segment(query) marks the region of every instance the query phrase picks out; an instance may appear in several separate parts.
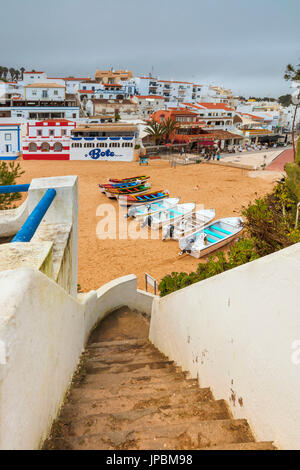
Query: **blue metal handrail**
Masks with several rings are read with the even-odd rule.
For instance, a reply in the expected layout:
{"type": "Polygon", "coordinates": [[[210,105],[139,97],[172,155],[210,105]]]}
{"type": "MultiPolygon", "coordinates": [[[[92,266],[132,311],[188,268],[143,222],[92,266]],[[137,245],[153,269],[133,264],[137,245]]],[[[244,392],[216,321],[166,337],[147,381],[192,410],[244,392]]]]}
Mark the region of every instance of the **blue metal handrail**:
{"type": "Polygon", "coordinates": [[[29,216],[19,231],[14,237],[11,241],[11,243],[16,242],[29,242],[32,238],[44,216],[46,212],[50,206],[56,195],[56,189],[48,189],[44,195],[35,208],[29,216]]]}
{"type": "Polygon", "coordinates": [[[17,185],[0,185],[0,194],[4,194],[22,192],[26,192],[29,190],[30,184],[21,184],[17,185]]]}

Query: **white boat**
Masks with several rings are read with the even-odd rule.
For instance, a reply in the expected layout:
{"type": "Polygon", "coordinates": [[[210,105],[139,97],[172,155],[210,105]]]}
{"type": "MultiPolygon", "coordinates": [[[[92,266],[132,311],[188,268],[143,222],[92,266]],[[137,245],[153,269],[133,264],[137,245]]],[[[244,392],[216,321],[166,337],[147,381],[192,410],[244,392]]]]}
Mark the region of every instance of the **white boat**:
{"type": "Polygon", "coordinates": [[[158,229],[168,224],[169,226],[170,222],[174,223],[178,220],[189,214],[191,214],[195,207],[195,203],[185,203],[183,204],[179,204],[171,208],[156,213],[151,215],[147,215],[142,223],[142,227],[146,225],[150,226],[151,228],[158,229]]]}
{"type": "Polygon", "coordinates": [[[128,211],[126,217],[130,217],[138,219],[146,216],[155,214],[158,212],[164,211],[176,206],[178,203],[180,198],[165,198],[163,200],[149,204],[145,204],[136,206],[131,206],[128,211]]]}
{"type": "Polygon", "coordinates": [[[215,218],[215,209],[204,209],[197,211],[193,212],[180,218],[176,221],[164,226],[162,234],[162,241],[169,239],[179,240],[184,237],[199,230],[215,218]]]}
{"type": "Polygon", "coordinates": [[[181,250],[180,255],[186,253],[196,258],[199,258],[208,254],[222,247],[233,240],[243,229],[244,223],[242,217],[233,217],[229,218],[225,218],[219,219],[205,226],[200,230],[180,239],[179,244],[181,250]]]}

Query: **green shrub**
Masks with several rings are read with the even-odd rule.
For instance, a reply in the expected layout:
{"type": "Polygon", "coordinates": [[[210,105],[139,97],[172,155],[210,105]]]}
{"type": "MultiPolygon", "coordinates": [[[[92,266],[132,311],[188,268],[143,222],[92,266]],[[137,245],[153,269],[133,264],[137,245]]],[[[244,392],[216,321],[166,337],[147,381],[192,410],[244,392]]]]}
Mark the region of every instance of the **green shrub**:
{"type": "Polygon", "coordinates": [[[245,228],[247,235],[239,238],[236,242],[232,244],[227,254],[221,251],[209,257],[207,262],[199,264],[196,272],[187,273],[181,272],[182,273],[173,272],[162,279],[159,285],[160,295],[163,296],[182,288],[233,268],[249,262],[298,242],[300,242],[300,229],[294,229],[297,201],[298,201],[296,191],[298,179],[298,173],[293,166],[292,170],[295,174],[291,182],[290,176],[278,182],[271,193],[262,198],[256,199],[254,203],[250,203],[242,212],[245,220],[245,228]]]}
{"type": "Polygon", "coordinates": [[[242,237],[232,245],[226,256],[224,252],[220,251],[213,255],[209,256],[207,263],[199,263],[196,272],[184,273],[173,272],[162,279],[159,285],[160,296],[164,296],[179,289],[186,287],[192,284],[216,275],[240,265],[258,258],[258,256],[255,250],[253,241],[243,237],[242,237]]]}
{"type": "MultiPolygon", "coordinates": [[[[21,169],[20,163],[16,163],[14,161],[7,163],[3,160],[0,164],[0,185],[12,185],[16,184],[16,179],[20,177],[24,173],[21,169]]],[[[0,209],[3,210],[9,209],[14,207],[14,202],[21,199],[21,193],[10,193],[8,194],[0,194],[0,209]]]]}

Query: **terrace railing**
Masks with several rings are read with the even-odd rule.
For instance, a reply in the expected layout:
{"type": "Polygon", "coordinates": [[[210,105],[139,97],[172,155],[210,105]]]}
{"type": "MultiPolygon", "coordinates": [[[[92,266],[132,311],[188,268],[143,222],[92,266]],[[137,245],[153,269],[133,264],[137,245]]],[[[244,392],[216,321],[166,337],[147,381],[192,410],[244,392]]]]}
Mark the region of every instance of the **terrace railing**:
{"type": "MultiPolygon", "coordinates": [[[[46,192],[29,216],[19,231],[14,237],[11,241],[11,243],[16,242],[30,242],[38,227],[54,199],[56,195],[56,190],[52,188],[46,191],[46,192]]],[[[0,186],[0,194],[14,193],[19,192],[27,192],[29,188],[30,184],[22,184],[20,185],[0,186]]]]}

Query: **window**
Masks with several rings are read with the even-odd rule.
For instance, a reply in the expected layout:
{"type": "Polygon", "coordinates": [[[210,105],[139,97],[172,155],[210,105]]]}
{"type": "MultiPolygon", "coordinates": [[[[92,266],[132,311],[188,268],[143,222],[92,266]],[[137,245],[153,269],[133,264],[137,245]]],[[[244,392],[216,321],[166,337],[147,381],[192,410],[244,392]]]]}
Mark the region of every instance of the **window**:
{"type": "Polygon", "coordinates": [[[62,130],[62,134],[63,136],[67,135],[67,131],[66,130],[62,130]]]}
{"type": "Polygon", "coordinates": [[[37,133],[38,136],[42,136],[42,131],[40,130],[38,130],[37,133]]]}
{"type": "Polygon", "coordinates": [[[11,141],[12,140],[11,137],[11,133],[5,133],[5,140],[7,141],[11,141]]]}
{"type": "Polygon", "coordinates": [[[50,136],[54,136],[54,130],[50,130],[49,133],[50,136]]]}
{"type": "Polygon", "coordinates": [[[53,151],[57,152],[61,152],[63,148],[61,143],[59,142],[55,142],[53,146],[53,151]]]}
{"type": "Polygon", "coordinates": [[[47,98],[48,96],[48,94],[47,90],[43,90],[42,92],[42,96],[43,98],[47,98]]]}
{"type": "Polygon", "coordinates": [[[32,90],[32,95],[35,96],[37,95],[37,91],[36,90],[32,90]]]}
{"type": "Polygon", "coordinates": [[[50,147],[49,143],[45,142],[44,141],[41,145],[41,151],[44,152],[50,151],[50,147]]]}
{"type": "Polygon", "coordinates": [[[54,90],[54,95],[58,96],[56,95],[58,95],[58,90],[54,90]]]}
{"type": "Polygon", "coordinates": [[[29,142],[28,151],[31,152],[35,152],[37,151],[37,147],[36,143],[32,142],[30,144],[29,142]]]}

